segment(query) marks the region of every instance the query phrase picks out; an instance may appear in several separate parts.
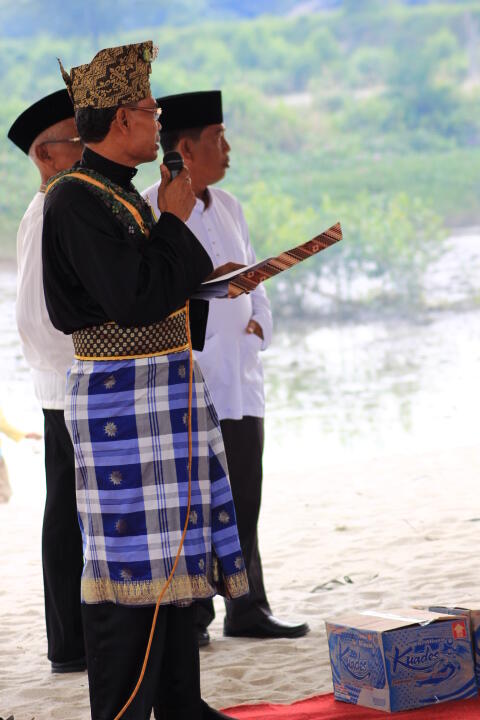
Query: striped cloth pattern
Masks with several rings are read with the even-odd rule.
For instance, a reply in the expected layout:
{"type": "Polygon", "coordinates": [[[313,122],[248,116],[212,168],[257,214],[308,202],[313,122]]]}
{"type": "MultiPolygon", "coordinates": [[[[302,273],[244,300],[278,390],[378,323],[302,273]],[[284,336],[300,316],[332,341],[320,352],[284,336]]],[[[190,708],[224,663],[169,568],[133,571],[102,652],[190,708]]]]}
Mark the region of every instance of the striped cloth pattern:
{"type": "Polygon", "coordinates": [[[270,258],[260,263],[252,269],[238,275],[229,281],[228,296],[234,298],[246,292],[251,292],[262,282],[290,268],[317,253],[329,247],[342,239],[341,223],[337,223],[326,231],[306,242],[290,250],[284,252],[274,258],[270,258]]]}
{"type": "MultiPolygon", "coordinates": [[[[185,522],[188,500],[188,418],[189,352],[182,351],[161,356],[119,361],[75,361],[68,378],[65,418],[75,447],[77,505],[84,546],[84,567],[81,586],[83,603],[111,602],[130,605],[154,605],[174,564],[185,522]]],[[[215,594],[220,585],[231,598],[246,594],[248,587],[238,536],[222,438],[217,416],[199,368],[195,363],[192,406],[192,492],[189,524],[177,569],[162,602],[183,605],[215,594]]]]}

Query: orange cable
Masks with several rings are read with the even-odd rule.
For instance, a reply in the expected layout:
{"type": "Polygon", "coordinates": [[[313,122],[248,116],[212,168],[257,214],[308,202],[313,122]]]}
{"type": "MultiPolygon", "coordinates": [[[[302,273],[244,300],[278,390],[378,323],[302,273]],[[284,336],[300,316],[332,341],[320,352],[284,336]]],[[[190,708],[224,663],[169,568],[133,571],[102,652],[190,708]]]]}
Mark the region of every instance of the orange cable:
{"type": "Polygon", "coordinates": [[[114,720],[119,720],[124,714],[135,698],[143,680],[145,673],[149,657],[161,601],[172,579],[179,561],[189,521],[191,502],[191,482],[192,460],[192,407],[193,385],[193,354],[190,331],[189,316],[189,302],[187,299],[186,306],[186,330],[189,348],[189,385],[188,408],[188,500],[186,517],[182,535],[173,567],[159,596],[156,604],[148,642],[140,674],[136,685],[131,695],[119,713],[115,716],[114,720]]]}

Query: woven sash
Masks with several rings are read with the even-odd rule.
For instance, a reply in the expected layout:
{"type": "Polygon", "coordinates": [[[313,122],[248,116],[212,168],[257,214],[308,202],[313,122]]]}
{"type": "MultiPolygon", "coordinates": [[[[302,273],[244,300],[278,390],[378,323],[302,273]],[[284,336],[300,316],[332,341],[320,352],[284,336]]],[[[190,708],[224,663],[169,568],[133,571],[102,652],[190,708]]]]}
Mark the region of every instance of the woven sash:
{"type": "MultiPolygon", "coordinates": [[[[80,170],[78,171],[65,171],[54,178],[47,186],[45,192],[47,194],[60,181],[71,179],[79,181],[97,189],[103,194],[103,198],[108,197],[113,201],[121,205],[135,223],[142,234],[148,237],[150,230],[141,214],[134,204],[122,196],[106,183],[80,170]]],[[[119,192],[122,189],[118,188],[119,192]]]]}
{"type": "Polygon", "coordinates": [[[172,314],[162,321],[143,326],[129,327],[122,327],[113,321],[97,326],[90,327],[75,331],[72,335],[75,357],[79,360],[116,360],[140,358],[173,353],[187,350],[189,346],[187,328],[188,317],[186,306],[172,314]]]}

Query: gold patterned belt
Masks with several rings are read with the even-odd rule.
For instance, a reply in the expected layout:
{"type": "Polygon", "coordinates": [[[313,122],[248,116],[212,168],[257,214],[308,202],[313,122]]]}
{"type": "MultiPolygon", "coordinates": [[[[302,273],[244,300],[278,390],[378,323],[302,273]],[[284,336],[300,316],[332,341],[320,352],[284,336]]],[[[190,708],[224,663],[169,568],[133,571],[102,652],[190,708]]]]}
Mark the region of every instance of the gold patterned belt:
{"type": "Polygon", "coordinates": [[[143,326],[129,327],[122,327],[113,321],[100,325],[86,328],[73,332],[72,336],[74,348],[75,358],[79,360],[119,360],[150,357],[183,351],[189,348],[189,336],[187,307],[183,307],[170,315],[162,321],[143,326]]]}

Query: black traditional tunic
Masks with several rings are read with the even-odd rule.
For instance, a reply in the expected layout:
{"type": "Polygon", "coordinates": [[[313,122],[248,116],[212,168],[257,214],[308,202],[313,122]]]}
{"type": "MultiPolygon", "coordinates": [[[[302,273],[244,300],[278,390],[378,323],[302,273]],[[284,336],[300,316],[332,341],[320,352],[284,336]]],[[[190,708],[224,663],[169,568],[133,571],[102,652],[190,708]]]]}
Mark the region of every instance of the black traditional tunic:
{"type": "MultiPolygon", "coordinates": [[[[112,602],[130,605],[153,605],[163,590],[162,603],[189,604],[195,599],[213,596],[220,580],[232,598],[245,594],[248,589],[219,423],[199,368],[194,364],[190,383],[190,355],[188,345],[161,353],[85,360],[77,355],[68,377],[65,416],[75,449],[77,504],[83,541],[85,563],[82,578],[82,600],[87,603],[112,602]],[[179,561],[170,584],[166,585],[177,557],[179,561]],[[183,547],[178,555],[183,528],[187,527],[183,547]],[[212,547],[219,561],[221,573],[213,559],[212,547]]],[[[178,311],[213,268],[209,256],[188,228],[172,214],[163,213],[158,223],[153,225],[149,208],[130,183],[135,171],[110,161],[87,149],[77,169],[99,184],[111,181],[110,189],[134,207],[133,215],[110,194],[83,179],[62,177],[46,195],[43,237],[44,286],[48,311],[55,326],[67,334],[114,321],[119,325],[150,333],[145,327],[178,311]],[[132,219],[139,217],[150,231],[142,234],[141,224],[132,219]]],[[[202,346],[207,312],[202,304],[194,330],[198,347],[202,346]]]]}
{"type": "MultiPolygon", "coordinates": [[[[149,238],[128,230],[88,187],[73,182],[64,184],[48,193],[45,201],[43,239],[43,272],[46,303],[53,325],[65,333],[113,320],[124,326],[147,324],[164,318],[183,304],[214,269],[209,256],[187,226],[171,213],[164,213],[151,230],[149,238]]],[[[130,182],[137,170],[108,160],[86,147],[79,166],[93,170],[129,192],[134,193],[146,216],[151,211],[130,182]]],[[[192,339],[195,348],[202,345],[209,305],[196,301],[191,303],[192,339]]]]}

